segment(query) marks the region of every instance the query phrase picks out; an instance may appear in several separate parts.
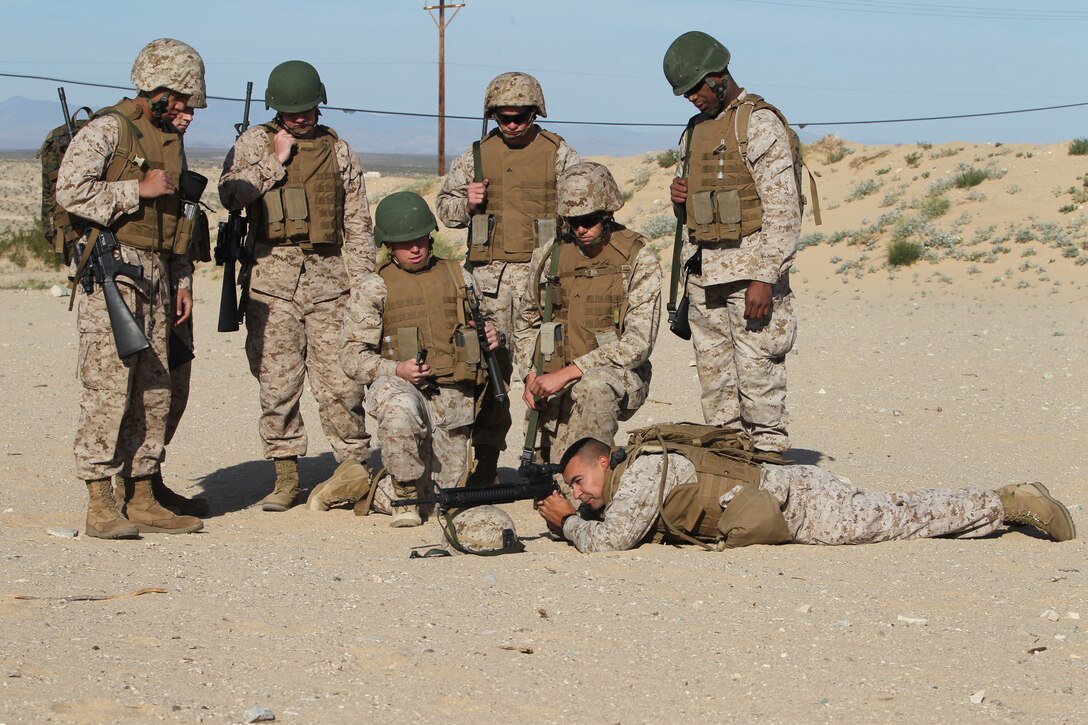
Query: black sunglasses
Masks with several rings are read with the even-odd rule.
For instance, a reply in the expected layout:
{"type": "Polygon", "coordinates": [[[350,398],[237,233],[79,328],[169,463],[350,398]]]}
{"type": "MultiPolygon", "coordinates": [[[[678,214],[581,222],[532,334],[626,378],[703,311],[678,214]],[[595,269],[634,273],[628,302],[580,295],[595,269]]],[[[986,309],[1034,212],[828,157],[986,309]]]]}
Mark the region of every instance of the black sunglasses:
{"type": "Polygon", "coordinates": [[[523,112],[514,114],[495,114],[496,122],[501,125],[512,124],[518,125],[528,122],[534,112],[530,111],[523,112]]]}
{"type": "Polygon", "coordinates": [[[602,212],[594,212],[596,213],[573,217],[565,217],[567,224],[573,229],[579,227],[589,229],[601,223],[606,218],[607,214],[602,212]]]}

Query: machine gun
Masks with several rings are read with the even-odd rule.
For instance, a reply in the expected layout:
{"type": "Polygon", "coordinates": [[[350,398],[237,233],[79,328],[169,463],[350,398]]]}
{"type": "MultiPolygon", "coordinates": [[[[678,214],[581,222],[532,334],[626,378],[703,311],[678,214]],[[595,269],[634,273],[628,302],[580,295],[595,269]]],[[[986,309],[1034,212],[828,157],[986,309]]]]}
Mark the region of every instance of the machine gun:
{"type": "MultiPolygon", "coordinates": [[[[124,262],[120,254],[120,245],[112,231],[100,227],[97,232],[97,239],[79,279],[88,295],[96,282],[102,290],[119,358],[124,359],[150,347],[149,341],[121,296],[116,281],[117,276],[124,276],[134,280],[143,280],[143,268],[124,262]]],[[[82,255],[83,251],[81,243],[77,248],[77,254],[82,255]]]]}
{"type": "Polygon", "coordinates": [[[479,300],[472,282],[466,280],[465,288],[466,292],[466,299],[475,328],[481,352],[487,364],[489,381],[492,388],[493,397],[501,403],[505,403],[508,397],[500,367],[494,351],[489,348],[484,320],[480,308],[479,300]]]}
{"type": "MultiPolygon", "coordinates": [[[[243,216],[241,211],[230,211],[227,221],[219,223],[217,240],[214,253],[215,263],[224,268],[218,325],[218,332],[236,332],[244,318],[249,294],[249,280],[252,263],[251,252],[246,246],[248,220],[243,216]],[[240,283],[242,290],[240,300],[237,288],[240,283]],[[236,272],[236,264],[240,264],[241,270],[236,272]]],[[[253,83],[248,81],[242,122],[234,126],[238,138],[248,129],[253,83]]]]}
{"type": "Polygon", "coordinates": [[[553,477],[558,470],[556,464],[521,464],[518,471],[524,481],[514,484],[505,484],[474,488],[439,488],[436,484],[430,495],[412,499],[399,499],[391,502],[394,507],[427,504],[435,504],[440,511],[447,511],[483,505],[492,505],[547,498],[554,491],[559,491],[553,477]]]}

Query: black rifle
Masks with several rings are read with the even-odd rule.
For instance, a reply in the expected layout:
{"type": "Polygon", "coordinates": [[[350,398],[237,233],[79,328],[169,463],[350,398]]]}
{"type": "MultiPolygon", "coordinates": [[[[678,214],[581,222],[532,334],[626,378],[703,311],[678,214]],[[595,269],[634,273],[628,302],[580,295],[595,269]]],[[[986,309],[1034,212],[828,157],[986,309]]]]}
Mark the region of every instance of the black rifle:
{"type": "MultiPolygon", "coordinates": [[[[251,255],[245,244],[247,232],[248,222],[240,210],[230,212],[226,221],[219,224],[216,246],[214,252],[215,263],[224,268],[218,327],[218,332],[233,332],[239,330],[239,324],[243,321],[249,294],[249,279],[252,262],[251,255]],[[242,289],[241,299],[239,299],[237,288],[240,282],[242,289]],[[240,263],[242,269],[236,273],[236,263],[240,263]]],[[[248,129],[253,83],[248,81],[242,122],[235,125],[236,138],[248,129]]]]}
{"type": "Polygon", "coordinates": [[[524,464],[517,469],[523,479],[523,483],[505,484],[475,488],[439,488],[436,484],[431,495],[419,498],[395,500],[391,502],[394,507],[427,504],[436,504],[439,510],[447,511],[483,505],[492,505],[508,503],[524,500],[537,500],[546,498],[559,489],[552,476],[558,471],[554,464],[524,464]]]}
{"type": "Polygon", "coordinates": [[[489,349],[484,319],[480,310],[479,301],[472,282],[466,280],[465,288],[466,292],[466,299],[472,318],[479,343],[481,353],[486,361],[488,372],[489,382],[492,388],[493,397],[501,403],[508,399],[502,374],[494,351],[489,349]]]}
{"type": "Polygon", "coordinates": [[[143,270],[140,266],[129,264],[123,261],[120,254],[120,245],[113,232],[107,229],[99,229],[96,241],[80,280],[88,294],[94,283],[101,287],[119,357],[123,359],[149,348],[150,343],[120,294],[116,281],[117,276],[124,276],[134,280],[143,280],[143,270]]]}

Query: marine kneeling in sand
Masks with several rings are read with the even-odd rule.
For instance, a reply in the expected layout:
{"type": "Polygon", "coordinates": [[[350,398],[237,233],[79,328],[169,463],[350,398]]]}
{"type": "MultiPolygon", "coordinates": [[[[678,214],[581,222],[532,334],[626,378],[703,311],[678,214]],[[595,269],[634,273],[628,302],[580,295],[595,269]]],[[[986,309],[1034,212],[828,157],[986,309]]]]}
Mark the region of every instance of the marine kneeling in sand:
{"type": "MultiPolygon", "coordinates": [[[[432,481],[441,488],[459,485],[466,471],[468,443],[474,417],[474,394],[478,383],[484,382],[486,366],[468,306],[466,282],[475,282],[457,262],[434,257],[432,234],[438,225],[424,198],[412,192],[397,192],[380,201],[375,212],[374,234],[376,243],[388,246],[391,258],[357,286],[346,309],[340,340],[340,361],[345,373],[360,384],[370,385],[365,402],[366,412],[376,419],[384,466],[391,477],[396,498],[407,499],[429,494],[432,481]]],[[[370,490],[370,477],[362,464],[349,461],[339,467],[331,480],[315,489],[307,502],[312,509],[358,500],[370,490]]],[[[393,507],[392,527],[418,526],[422,522],[418,506],[393,507]]],[[[485,325],[489,350],[500,347],[500,336],[491,323],[485,325]]]]}
{"type": "Polygon", "coordinates": [[[777,465],[739,451],[713,447],[714,428],[677,423],[632,432],[632,445],[616,450],[593,438],[579,440],[565,452],[561,461],[564,478],[584,505],[577,511],[558,493],[537,503],[537,510],[552,529],[584,553],[633,549],[645,542],[694,543],[721,549],[750,545],[787,543],[839,545],[934,537],[976,538],[988,535],[1008,524],[1027,524],[1059,542],[1075,538],[1075,525],[1067,509],[1040,483],[1006,485],[996,490],[969,489],[919,489],[903,493],[866,492],[820,468],[807,465],[777,465]],[[698,428],[706,439],[701,446],[665,441],[669,430],[690,441],[689,430],[698,428]]]}

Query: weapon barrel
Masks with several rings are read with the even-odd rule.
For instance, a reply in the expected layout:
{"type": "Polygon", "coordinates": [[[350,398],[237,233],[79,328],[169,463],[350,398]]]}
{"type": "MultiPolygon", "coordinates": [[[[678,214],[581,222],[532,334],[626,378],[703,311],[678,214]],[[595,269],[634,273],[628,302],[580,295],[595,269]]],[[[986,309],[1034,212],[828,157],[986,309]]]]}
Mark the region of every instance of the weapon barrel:
{"type": "Polygon", "coordinates": [[[391,505],[402,506],[435,503],[443,510],[465,508],[482,505],[491,505],[509,503],[524,500],[534,500],[546,498],[557,488],[553,480],[547,479],[516,484],[506,484],[486,487],[439,489],[435,498],[419,499],[406,499],[393,501],[391,505]]]}

